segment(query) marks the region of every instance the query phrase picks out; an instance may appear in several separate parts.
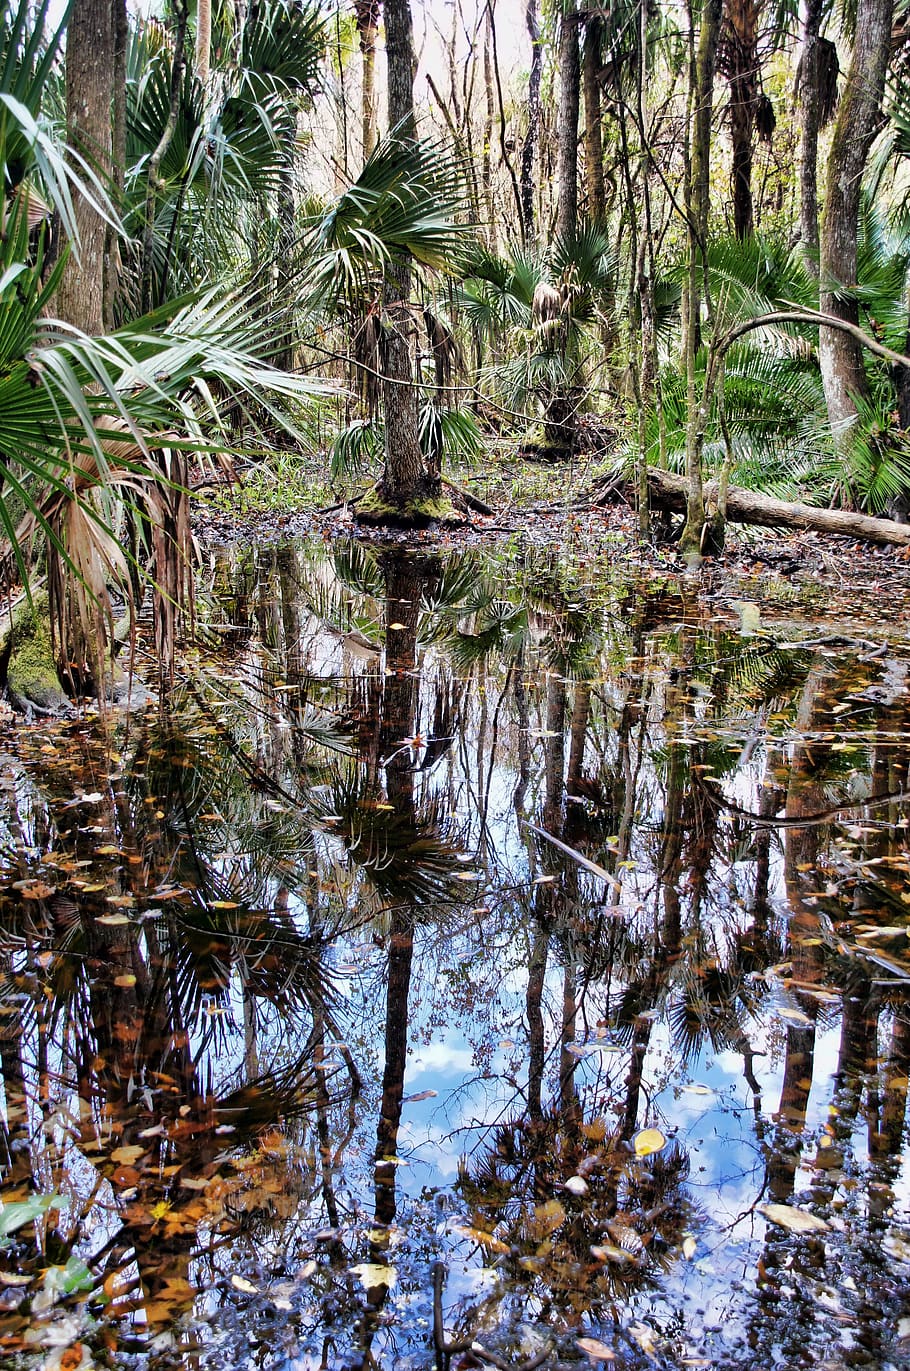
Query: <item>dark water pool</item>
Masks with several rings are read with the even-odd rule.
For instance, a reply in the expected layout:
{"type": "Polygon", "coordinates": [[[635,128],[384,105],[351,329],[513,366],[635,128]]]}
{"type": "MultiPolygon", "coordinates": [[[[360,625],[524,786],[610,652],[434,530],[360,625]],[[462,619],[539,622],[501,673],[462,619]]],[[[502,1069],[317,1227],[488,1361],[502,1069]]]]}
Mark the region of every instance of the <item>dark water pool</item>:
{"type": "Polygon", "coordinates": [[[869,605],[833,619],[824,599],[778,602],[587,561],[583,550],[443,554],[322,543],[212,556],[199,582],[199,638],[163,711],[9,729],[0,739],[0,1040],[4,1087],[0,1126],[0,1361],[11,1367],[516,1368],[541,1367],[910,1367],[910,1218],[907,1158],[910,986],[910,644],[897,616],[879,624],[869,605]]]}

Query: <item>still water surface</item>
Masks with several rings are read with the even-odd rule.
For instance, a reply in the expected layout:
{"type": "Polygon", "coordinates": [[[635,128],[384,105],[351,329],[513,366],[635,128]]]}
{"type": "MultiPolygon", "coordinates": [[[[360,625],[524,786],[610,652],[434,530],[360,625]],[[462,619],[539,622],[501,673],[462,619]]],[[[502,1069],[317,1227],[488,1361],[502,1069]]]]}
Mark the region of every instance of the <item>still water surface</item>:
{"type": "Polygon", "coordinates": [[[199,634],[166,710],[122,719],[37,724],[0,736],[0,1033],[4,1094],[0,1125],[0,1358],[11,1367],[515,1368],[536,1366],[901,1368],[910,1365],[910,1212],[908,1208],[910,644],[896,625],[834,624],[822,607],[792,615],[569,555],[515,548],[450,555],[321,543],[212,557],[199,584],[199,634]]]}

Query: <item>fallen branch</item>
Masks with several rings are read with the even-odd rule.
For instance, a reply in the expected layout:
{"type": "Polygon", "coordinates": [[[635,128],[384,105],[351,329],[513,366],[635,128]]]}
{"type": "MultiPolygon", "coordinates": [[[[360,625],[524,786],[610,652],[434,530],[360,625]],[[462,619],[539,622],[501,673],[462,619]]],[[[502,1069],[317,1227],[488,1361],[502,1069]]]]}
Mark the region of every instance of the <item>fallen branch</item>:
{"type": "MultiPolygon", "coordinates": [[[[894,521],[844,510],[825,509],[796,502],[789,502],[731,486],[727,491],[726,516],[729,521],[759,526],[804,529],[882,544],[910,546],[910,525],[899,524],[894,521]]],[[[652,468],[648,474],[650,496],[655,505],[679,512],[686,511],[686,484],[683,476],[652,468]]],[[[716,499],[718,482],[712,481],[705,485],[706,504],[716,499]]]]}

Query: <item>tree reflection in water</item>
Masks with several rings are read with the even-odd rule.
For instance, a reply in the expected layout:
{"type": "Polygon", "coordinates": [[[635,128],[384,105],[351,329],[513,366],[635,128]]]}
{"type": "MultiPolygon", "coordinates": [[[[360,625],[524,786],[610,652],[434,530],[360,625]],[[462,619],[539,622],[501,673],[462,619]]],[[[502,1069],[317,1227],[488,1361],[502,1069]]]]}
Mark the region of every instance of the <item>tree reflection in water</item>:
{"type": "Polygon", "coordinates": [[[750,635],[680,586],[640,587],[609,570],[518,548],[498,558],[312,545],[239,554],[213,565],[198,594],[205,651],[190,656],[163,721],[139,718],[105,738],[88,723],[33,726],[3,739],[0,1060],[3,1069],[0,1347],[25,1365],[127,1364],[138,1353],[155,1365],[355,1367],[580,1361],[588,1338],[608,1345],[618,1366],[901,1365],[910,1243],[905,1152],[910,1033],[907,1009],[908,651],[750,635]],[[826,1225],[806,1234],[765,1218],[766,1204],[812,1213],[826,1225]]]}

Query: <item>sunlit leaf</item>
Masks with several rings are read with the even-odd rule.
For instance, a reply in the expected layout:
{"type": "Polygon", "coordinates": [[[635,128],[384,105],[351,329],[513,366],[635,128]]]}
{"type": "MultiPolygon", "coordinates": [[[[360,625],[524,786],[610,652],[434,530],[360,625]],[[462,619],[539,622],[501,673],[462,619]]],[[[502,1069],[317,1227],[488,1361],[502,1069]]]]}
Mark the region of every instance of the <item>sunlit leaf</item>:
{"type": "Polygon", "coordinates": [[[633,1143],[636,1155],[643,1158],[651,1155],[659,1151],[666,1145],[667,1138],[658,1128],[649,1128],[641,1131],[634,1138],[633,1143]]]}
{"type": "Polygon", "coordinates": [[[829,1231],[830,1226],[826,1221],[808,1211],[788,1205],[776,1203],[769,1203],[759,1206],[759,1211],[774,1223],[794,1233],[805,1234],[829,1231]]]}
{"type": "Polygon", "coordinates": [[[397,1272],[393,1267],[380,1263],[361,1263],[350,1268],[350,1273],[356,1275],[367,1290],[382,1287],[389,1289],[393,1288],[397,1280],[397,1272]]]}
{"type": "Polygon", "coordinates": [[[593,1361],[611,1361],[615,1359],[615,1353],[604,1343],[594,1337],[583,1337],[576,1340],[576,1347],[593,1361]]]}

